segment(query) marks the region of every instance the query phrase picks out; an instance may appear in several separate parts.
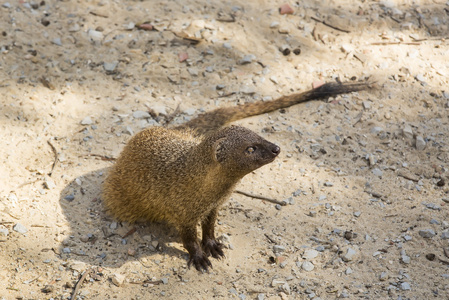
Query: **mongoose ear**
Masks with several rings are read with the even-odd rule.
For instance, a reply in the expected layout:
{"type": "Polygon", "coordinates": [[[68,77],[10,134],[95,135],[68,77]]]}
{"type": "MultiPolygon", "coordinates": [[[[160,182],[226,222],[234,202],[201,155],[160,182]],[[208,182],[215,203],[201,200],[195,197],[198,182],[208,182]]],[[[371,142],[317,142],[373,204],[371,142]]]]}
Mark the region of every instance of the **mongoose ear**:
{"type": "Polygon", "coordinates": [[[224,159],[224,155],[225,149],[224,143],[226,139],[227,138],[221,138],[214,142],[212,149],[212,154],[214,161],[219,162],[217,163],[222,163],[224,159]]]}

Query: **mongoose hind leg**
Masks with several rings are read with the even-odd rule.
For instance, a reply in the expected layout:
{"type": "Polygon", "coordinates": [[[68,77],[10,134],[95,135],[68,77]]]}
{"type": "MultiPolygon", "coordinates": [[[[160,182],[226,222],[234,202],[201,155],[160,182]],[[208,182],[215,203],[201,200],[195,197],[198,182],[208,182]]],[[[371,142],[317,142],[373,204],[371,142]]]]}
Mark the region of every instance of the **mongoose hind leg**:
{"type": "Polygon", "coordinates": [[[224,246],[215,239],[214,229],[215,223],[217,217],[218,209],[213,209],[209,214],[201,223],[202,227],[202,240],[201,244],[204,252],[205,252],[206,256],[211,256],[217,259],[225,256],[223,250],[222,250],[224,246]]]}
{"type": "Polygon", "coordinates": [[[201,247],[197,238],[197,233],[196,224],[191,225],[184,225],[180,232],[184,247],[185,247],[189,254],[189,259],[188,264],[189,268],[193,264],[195,268],[199,271],[207,271],[210,266],[212,269],[212,265],[206,254],[203,251],[201,247]]]}

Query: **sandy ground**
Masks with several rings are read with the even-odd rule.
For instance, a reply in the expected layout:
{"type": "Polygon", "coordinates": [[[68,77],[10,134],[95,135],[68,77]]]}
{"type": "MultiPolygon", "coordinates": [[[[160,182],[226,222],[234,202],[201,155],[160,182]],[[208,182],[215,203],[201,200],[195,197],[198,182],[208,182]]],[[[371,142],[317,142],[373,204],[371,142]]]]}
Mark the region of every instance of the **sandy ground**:
{"type": "Polygon", "coordinates": [[[448,145],[449,73],[448,49],[449,5],[444,1],[301,1],[289,3],[295,12],[289,16],[278,13],[283,2],[267,0],[243,1],[60,1],[46,0],[41,2],[3,1],[0,10],[0,135],[2,143],[0,150],[0,299],[208,299],[213,298],[268,299],[447,299],[449,295],[448,145]],[[225,259],[212,262],[214,269],[203,274],[187,267],[187,255],[175,230],[162,224],[129,225],[119,224],[105,214],[101,202],[101,182],[130,136],[148,126],[161,126],[180,104],[180,112],[171,124],[183,123],[202,111],[249,102],[266,100],[311,88],[313,82],[375,78],[380,89],[340,96],[327,102],[312,102],[238,122],[283,148],[279,159],[245,177],[237,189],[289,203],[279,208],[272,203],[235,194],[222,208],[216,230],[227,246],[225,259]],[[138,29],[146,21],[154,30],[138,29]]]}

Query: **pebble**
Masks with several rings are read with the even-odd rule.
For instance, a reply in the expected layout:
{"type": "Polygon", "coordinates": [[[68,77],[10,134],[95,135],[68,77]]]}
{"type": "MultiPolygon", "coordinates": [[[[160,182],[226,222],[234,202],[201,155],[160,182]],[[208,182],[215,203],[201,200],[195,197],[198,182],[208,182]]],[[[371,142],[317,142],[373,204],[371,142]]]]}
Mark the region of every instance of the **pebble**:
{"type": "Polygon", "coordinates": [[[356,256],[357,255],[357,251],[352,248],[348,247],[345,254],[342,257],[343,261],[348,262],[353,260],[356,256]]]}
{"type": "Polygon", "coordinates": [[[425,79],[423,74],[417,74],[415,77],[416,80],[420,82],[425,83],[425,79]]]}
{"type": "Polygon", "coordinates": [[[9,230],[6,228],[0,228],[0,236],[7,237],[9,234],[9,230]]]}
{"type": "Polygon", "coordinates": [[[371,102],[367,101],[363,101],[363,106],[365,110],[367,110],[371,109],[371,102]]]}
{"type": "Polygon", "coordinates": [[[56,185],[53,180],[49,178],[45,178],[44,183],[45,188],[49,189],[53,189],[57,186],[56,185]]]}
{"type": "Polygon", "coordinates": [[[276,253],[281,253],[285,252],[285,247],[280,245],[274,245],[273,248],[273,252],[276,253]]]}
{"type": "Polygon", "coordinates": [[[198,69],[194,68],[188,68],[187,71],[188,71],[190,75],[194,76],[198,76],[199,73],[198,69]]]}
{"type": "Polygon", "coordinates": [[[168,278],[161,278],[162,283],[164,284],[168,284],[168,278]]]}
{"type": "Polygon", "coordinates": [[[68,201],[73,201],[75,198],[73,194],[70,194],[64,197],[64,199],[68,201]]]}
{"type": "Polygon", "coordinates": [[[279,26],[279,22],[275,21],[270,24],[270,28],[278,28],[279,26]]]}
{"type": "Polygon", "coordinates": [[[271,283],[271,286],[274,287],[282,286],[282,285],[286,284],[286,281],[284,280],[277,279],[273,279],[271,283]]]}
{"type": "Polygon", "coordinates": [[[66,247],[62,249],[63,253],[69,254],[70,252],[71,254],[71,249],[68,247],[66,247]]]}
{"type": "Polygon", "coordinates": [[[382,281],[386,281],[389,277],[387,272],[382,272],[379,276],[379,280],[382,281]]]}
{"type": "Polygon", "coordinates": [[[307,249],[302,256],[302,258],[306,260],[310,260],[316,258],[319,254],[320,253],[316,250],[312,249],[307,249]]]}
{"type": "Polygon", "coordinates": [[[69,268],[74,271],[76,271],[80,273],[84,271],[85,270],[87,266],[86,263],[82,262],[73,262],[73,263],[69,265],[69,268]]]}
{"type": "Polygon", "coordinates": [[[102,32],[90,29],[89,31],[88,29],[88,36],[91,40],[92,41],[96,42],[100,42],[103,38],[104,37],[102,32]]]}
{"type": "Polygon", "coordinates": [[[426,147],[426,143],[422,136],[417,135],[416,138],[416,149],[419,151],[421,151],[425,149],[426,147]]]}
{"type": "Polygon", "coordinates": [[[125,279],[125,276],[121,274],[115,273],[110,276],[111,281],[114,285],[118,286],[118,287],[122,285],[125,279]]]}
{"type": "Polygon", "coordinates": [[[313,270],[314,270],[314,264],[308,261],[305,261],[301,264],[301,268],[307,272],[309,272],[313,270]]]}
{"type": "Polygon", "coordinates": [[[287,3],[284,4],[280,6],[279,11],[281,15],[288,14],[293,14],[294,12],[293,8],[287,3]]]}
{"type": "Polygon", "coordinates": [[[403,129],[403,135],[405,138],[409,138],[409,139],[413,138],[413,133],[412,129],[410,125],[406,124],[403,129]]]}
{"type": "Polygon", "coordinates": [[[348,275],[353,273],[353,270],[349,267],[345,270],[345,274],[348,275]]]}
{"type": "Polygon", "coordinates": [[[13,230],[22,234],[24,234],[28,231],[26,227],[19,223],[17,223],[13,228],[13,230]]]}
{"type": "Polygon", "coordinates": [[[400,286],[400,289],[404,291],[409,290],[411,290],[411,287],[409,283],[407,282],[402,282],[400,286]]]}
{"type": "Polygon", "coordinates": [[[261,293],[257,295],[257,300],[264,300],[265,298],[265,294],[263,294],[261,293]]]}
{"type": "Polygon", "coordinates": [[[435,236],[436,234],[434,230],[430,229],[419,230],[419,235],[424,238],[431,238],[435,236]]]}
{"type": "Polygon", "coordinates": [[[90,116],[88,116],[84,118],[80,123],[82,125],[89,125],[93,124],[93,122],[90,116]]]}
{"type": "Polygon", "coordinates": [[[358,212],[354,212],[353,215],[356,217],[360,217],[361,213],[360,211],[356,211],[358,212]]]}
{"type": "Polygon", "coordinates": [[[256,56],[251,54],[249,55],[244,55],[244,57],[240,60],[238,62],[239,65],[250,64],[255,58],[256,60],[256,56]]]}
{"type": "Polygon", "coordinates": [[[134,136],[134,132],[133,130],[130,126],[126,126],[123,131],[123,132],[132,136],[133,134],[134,136]]]}
{"type": "Polygon", "coordinates": [[[116,68],[118,64],[118,61],[113,61],[115,62],[104,62],[103,65],[104,70],[108,72],[113,72],[116,68]]]}
{"type": "Polygon", "coordinates": [[[449,231],[445,230],[447,231],[443,231],[441,237],[443,239],[449,239],[449,231]]]}
{"type": "Polygon", "coordinates": [[[372,171],[372,173],[376,176],[382,177],[383,173],[379,168],[374,168],[372,171]]]}
{"type": "Polygon", "coordinates": [[[7,8],[11,8],[11,4],[8,2],[4,2],[6,3],[2,4],[2,7],[7,8]]]}
{"type": "Polygon", "coordinates": [[[151,116],[148,112],[144,111],[134,111],[132,115],[134,117],[132,118],[138,119],[142,119],[151,118],[151,116]]]}
{"type": "Polygon", "coordinates": [[[334,184],[331,182],[328,181],[324,183],[324,186],[328,187],[332,187],[334,184]]]}
{"type": "Polygon", "coordinates": [[[112,222],[109,227],[110,229],[114,230],[118,228],[118,223],[116,222],[112,222]]]}
{"type": "Polygon", "coordinates": [[[58,46],[62,46],[62,43],[61,38],[60,39],[59,37],[54,39],[53,38],[52,43],[58,46]]]}
{"type": "Polygon", "coordinates": [[[230,43],[226,42],[224,44],[223,42],[223,47],[227,49],[232,49],[232,45],[230,43]]]}

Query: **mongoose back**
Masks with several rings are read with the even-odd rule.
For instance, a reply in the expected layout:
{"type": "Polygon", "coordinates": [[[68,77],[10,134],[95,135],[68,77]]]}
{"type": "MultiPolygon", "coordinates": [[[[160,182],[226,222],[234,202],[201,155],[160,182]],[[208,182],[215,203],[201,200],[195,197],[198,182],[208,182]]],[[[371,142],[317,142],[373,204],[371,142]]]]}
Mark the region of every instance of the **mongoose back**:
{"type": "Polygon", "coordinates": [[[330,83],[303,93],[281,97],[273,101],[250,103],[238,107],[220,108],[199,116],[183,125],[170,129],[154,127],[143,130],[130,139],[106,178],[103,188],[103,200],[108,211],[120,221],[134,222],[139,221],[164,221],[176,227],[189,254],[189,267],[192,263],[197,270],[207,270],[212,266],[208,257],[220,258],[224,256],[223,245],[215,240],[214,227],[219,207],[224,203],[234,187],[242,177],[268,163],[272,162],[280,152],[280,148],[251,131],[239,126],[222,127],[229,122],[287,107],[310,100],[323,98],[365,89],[370,85],[366,83],[350,84],[336,84],[330,83]],[[202,241],[197,240],[197,226],[200,222],[202,229],[202,241]]]}

